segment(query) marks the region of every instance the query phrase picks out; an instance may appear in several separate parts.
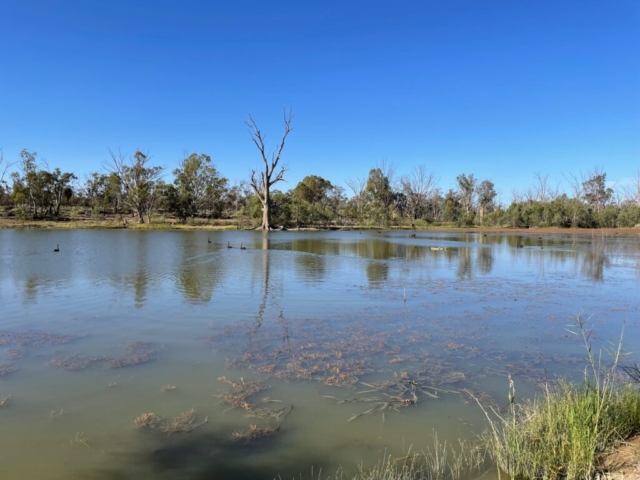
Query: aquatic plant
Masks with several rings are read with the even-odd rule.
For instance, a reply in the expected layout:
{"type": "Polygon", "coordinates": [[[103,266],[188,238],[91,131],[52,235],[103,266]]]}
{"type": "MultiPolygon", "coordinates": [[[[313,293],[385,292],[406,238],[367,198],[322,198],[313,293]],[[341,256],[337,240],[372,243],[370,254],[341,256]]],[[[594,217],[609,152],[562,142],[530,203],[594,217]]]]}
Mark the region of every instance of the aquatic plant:
{"type": "Polygon", "coordinates": [[[192,409],[185,412],[180,415],[169,420],[157,415],[152,412],[143,414],[135,419],[134,422],[137,427],[154,430],[158,430],[169,435],[173,433],[188,433],[208,423],[208,416],[201,422],[195,423],[197,415],[196,410],[192,409]]]}
{"type": "Polygon", "coordinates": [[[571,332],[580,336],[586,347],[588,364],[583,385],[576,385],[562,380],[555,386],[545,384],[541,394],[532,400],[521,403],[515,402],[515,387],[511,378],[509,392],[509,412],[502,417],[495,409],[490,408],[491,413],[481,406],[489,422],[489,426],[481,438],[489,455],[495,462],[499,470],[514,478],[556,478],[591,479],[601,470],[601,460],[608,451],[640,429],[640,386],[621,381],[616,369],[622,354],[622,336],[611,356],[611,362],[607,365],[600,354],[596,357],[592,349],[590,330],[586,329],[584,319],[579,315],[575,320],[577,331],[571,332]]]}
{"type": "Polygon", "coordinates": [[[5,376],[16,371],[17,369],[18,368],[13,365],[9,364],[0,364],[0,377],[1,377],[5,376]]]}

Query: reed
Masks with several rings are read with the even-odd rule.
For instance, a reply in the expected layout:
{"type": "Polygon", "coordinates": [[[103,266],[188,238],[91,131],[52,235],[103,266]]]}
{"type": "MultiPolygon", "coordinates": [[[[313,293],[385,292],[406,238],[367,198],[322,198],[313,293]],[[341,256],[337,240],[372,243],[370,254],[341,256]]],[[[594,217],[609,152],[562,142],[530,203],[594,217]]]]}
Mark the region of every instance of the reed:
{"type": "Polygon", "coordinates": [[[312,480],[319,480],[459,480],[482,477],[482,465],[485,459],[481,451],[467,442],[460,442],[459,447],[454,447],[446,442],[440,442],[435,432],[433,446],[420,453],[413,453],[411,449],[402,458],[384,454],[374,467],[365,468],[363,464],[358,465],[356,473],[349,473],[344,468],[340,468],[333,475],[323,476],[321,471],[316,475],[312,474],[312,480]]]}
{"type": "Polygon", "coordinates": [[[545,385],[541,394],[532,400],[521,403],[515,403],[515,387],[510,378],[508,414],[502,416],[492,407],[488,411],[479,403],[489,422],[489,426],[482,436],[482,442],[501,473],[505,473],[511,478],[533,479],[544,478],[592,479],[601,474],[603,457],[613,448],[640,430],[640,386],[622,381],[617,372],[617,367],[622,355],[622,335],[611,357],[611,362],[606,365],[601,354],[594,354],[591,343],[591,331],[586,329],[584,319],[578,315],[576,322],[577,331],[571,333],[581,336],[586,348],[588,361],[583,385],[576,385],[562,380],[555,386],[545,385]]]}

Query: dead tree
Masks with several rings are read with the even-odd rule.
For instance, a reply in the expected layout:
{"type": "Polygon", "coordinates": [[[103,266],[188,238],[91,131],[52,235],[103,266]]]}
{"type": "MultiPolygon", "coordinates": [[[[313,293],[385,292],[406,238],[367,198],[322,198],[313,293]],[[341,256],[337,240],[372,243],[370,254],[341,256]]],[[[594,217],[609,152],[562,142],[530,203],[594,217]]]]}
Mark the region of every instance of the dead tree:
{"type": "Polygon", "coordinates": [[[270,155],[266,153],[265,139],[266,137],[260,130],[250,114],[248,118],[245,122],[250,130],[252,140],[260,152],[264,164],[264,168],[260,173],[258,178],[256,170],[251,170],[250,184],[262,204],[263,216],[261,230],[268,230],[272,229],[270,214],[271,201],[270,194],[270,190],[273,185],[280,181],[284,181],[284,173],[289,169],[284,165],[280,166],[279,171],[274,175],[281,157],[285,144],[286,138],[292,129],[291,124],[293,117],[291,108],[288,113],[284,109],[284,132],[280,144],[270,155]]]}
{"type": "MultiPolygon", "coordinates": [[[[9,169],[13,166],[16,162],[12,163],[8,163],[0,173],[0,184],[1,186],[4,181],[4,177],[9,169]]],[[[4,160],[4,157],[2,149],[0,149],[0,167],[2,167],[2,164],[4,160]]]]}

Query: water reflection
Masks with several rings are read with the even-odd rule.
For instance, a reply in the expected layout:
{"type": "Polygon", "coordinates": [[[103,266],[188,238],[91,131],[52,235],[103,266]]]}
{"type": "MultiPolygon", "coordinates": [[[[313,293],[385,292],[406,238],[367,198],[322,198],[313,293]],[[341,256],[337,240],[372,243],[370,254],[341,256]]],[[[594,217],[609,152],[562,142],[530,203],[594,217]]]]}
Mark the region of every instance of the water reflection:
{"type": "Polygon", "coordinates": [[[297,272],[300,279],[304,281],[315,282],[322,282],[325,278],[327,272],[326,259],[324,255],[312,254],[303,254],[295,256],[295,263],[297,272]]]}
{"type": "Polygon", "coordinates": [[[183,293],[185,300],[191,303],[206,303],[211,301],[215,289],[222,281],[225,275],[226,262],[219,261],[217,257],[217,252],[211,252],[212,248],[208,245],[188,241],[189,237],[183,237],[181,248],[181,256],[179,264],[179,272],[176,276],[176,285],[183,293]]]}
{"type": "Polygon", "coordinates": [[[492,275],[497,264],[503,269],[521,265],[538,278],[545,278],[550,272],[563,271],[579,274],[593,282],[603,283],[618,260],[638,272],[639,247],[632,237],[564,234],[538,235],[534,233],[525,235],[429,233],[411,237],[403,233],[381,235],[326,233],[317,234],[286,232],[255,236],[247,242],[247,234],[220,234],[212,244],[207,244],[207,237],[193,232],[109,232],[91,231],[63,232],[3,231],[2,280],[20,292],[23,302],[33,303],[47,292],[73,287],[76,295],[91,295],[93,291],[82,292],[83,287],[101,288],[106,280],[120,296],[131,295],[135,308],[142,308],[148,301],[152,292],[170,281],[186,302],[201,304],[211,302],[216,289],[237,277],[238,272],[249,271],[254,287],[264,284],[265,278],[271,275],[267,264],[270,258],[257,252],[281,253],[274,269],[280,274],[291,270],[301,282],[319,285],[331,281],[337,269],[343,268],[350,256],[368,260],[350,265],[352,275],[359,273],[372,285],[379,285],[401,275],[395,259],[427,266],[430,271],[450,271],[460,280],[470,280],[479,275],[492,275]],[[243,239],[249,247],[246,257],[232,256],[240,249],[226,250],[227,240],[238,246],[243,239]],[[55,255],[48,246],[61,243],[61,252],[55,255]],[[433,246],[447,249],[434,251],[433,246]]]}
{"type": "Polygon", "coordinates": [[[581,273],[594,281],[599,282],[604,282],[604,273],[606,268],[610,267],[611,263],[609,257],[606,253],[602,245],[598,246],[597,245],[585,252],[581,259],[581,273]]]}
{"type": "Polygon", "coordinates": [[[467,247],[463,247],[458,249],[458,264],[457,268],[456,275],[459,280],[469,280],[473,278],[473,274],[472,269],[473,264],[471,254],[471,249],[467,247]]]}
{"type": "Polygon", "coordinates": [[[376,261],[369,261],[366,265],[366,275],[370,286],[379,286],[383,283],[387,281],[389,276],[389,266],[386,262],[376,261]]]}
{"type": "Polygon", "coordinates": [[[475,251],[477,251],[476,265],[477,265],[481,273],[485,275],[489,275],[492,271],[494,262],[494,252],[492,248],[479,248],[475,251]]]}

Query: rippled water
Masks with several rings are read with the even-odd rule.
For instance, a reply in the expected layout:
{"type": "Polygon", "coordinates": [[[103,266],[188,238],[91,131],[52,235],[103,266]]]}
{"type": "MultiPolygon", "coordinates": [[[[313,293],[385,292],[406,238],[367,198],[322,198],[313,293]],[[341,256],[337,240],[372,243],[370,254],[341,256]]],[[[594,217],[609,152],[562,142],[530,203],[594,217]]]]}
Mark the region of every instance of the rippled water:
{"type": "Polygon", "coordinates": [[[519,397],[532,395],[536,382],[582,371],[584,357],[581,344],[566,330],[574,314],[590,315],[598,346],[617,340],[624,325],[625,344],[632,350],[640,338],[640,243],[637,236],[459,234],[419,232],[414,239],[405,232],[274,232],[58,231],[0,230],[0,400],[10,396],[0,412],[0,479],[177,479],[309,477],[312,466],[325,472],[375,462],[385,452],[399,455],[412,444],[417,451],[432,444],[434,431],[442,441],[474,437],[484,426],[481,412],[465,391],[472,392],[488,404],[503,405],[507,395],[507,372],[514,376],[519,397]],[[192,409],[198,413],[194,424],[209,422],[187,434],[137,428],[133,420],[150,411],[168,420],[192,409]],[[247,399],[250,410],[222,404],[232,381],[242,386],[258,381],[265,389],[247,399]],[[247,431],[253,425],[280,429],[272,435],[251,441],[233,439],[233,432],[247,431]],[[393,396],[402,392],[407,403],[347,421],[393,396]],[[287,410],[293,409],[281,419],[246,417],[257,412],[287,410]],[[364,393],[370,384],[388,389],[364,393]],[[138,364],[113,369],[125,362],[138,364]]]}

